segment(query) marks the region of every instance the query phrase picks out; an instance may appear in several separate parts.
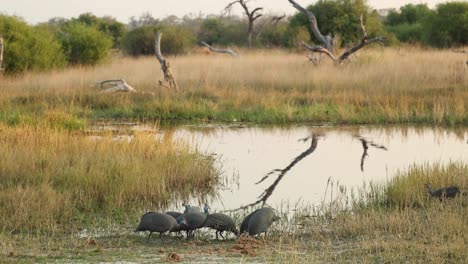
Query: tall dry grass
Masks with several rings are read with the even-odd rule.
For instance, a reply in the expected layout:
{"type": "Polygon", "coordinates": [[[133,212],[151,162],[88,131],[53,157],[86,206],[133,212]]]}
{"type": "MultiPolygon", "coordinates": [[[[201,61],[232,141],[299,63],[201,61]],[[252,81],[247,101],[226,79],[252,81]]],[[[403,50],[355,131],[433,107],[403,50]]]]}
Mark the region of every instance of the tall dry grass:
{"type": "Polygon", "coordinates": [[[351,197],[343,187],[335,186],[337,192],[343,195],[330,203],[323,204],[319,209],[298,208],[294,216],[282,231],[289,235],[279,235],[278,239],[288,251],[283,252],[279,251],[270,257],[272,261],[293,259],[292,263],[318,262],[375,263],[465,263],[468,259],[468,196],[466,196],[468,188],[468,165],[461,163],[453,163],[446,165],[433,165],[413,166],[387,183],[377,183],[371,186],[364,186],[351,197]],[[435,188],[456,185],[465,193],[455,198],[441,201],[430,196],[423,185],[429,182],[435,188]]]}
{"type": "Polygon", "coordinates": [[[390,48],[371,48],[360,51],[348,64],[337,67],[325,58],[321,66],[313,66],[303,55],[279,50],[264,50],[249,52],[236,59],[225,56],[196,54],[185,56],[169,58],[182,92],[174,93],[158,86],[158,80],[162,78],[158,63],[153,57],[133,59],[129,58],[119,58],[108,64],[90,68],[74,68],[58,72],[34,74],[3,80],[1,84],[3,92],[0,96],[0,104],[4,110],[3,119],[9,121],[8,117],[16,123],[18,118],[32,112],[40,114],[50,110],[60,111],[86,118],[118,118],[189,119],[226,121],[281,122],[382,123],[404,123],[409,122],[435,124],[468,124],[466,107],[468,100],[468,68],[464,63],[466,57],[448,50],[429,50],[407,47],[402,49],[390,48]],[[131,95],[101,95],[93,84],[99,80],[123,78],[141,93],[131,95]]]}
{"type": "Polygon", "coordinates": [[[202,197],[213,194],[213,190],[218,182],[218,172],[215,168],[213,159],[202,155],[185,143],[175,140],[169,133],[160,139],[155,139],[153,135],[137,131],[131,140],[124,138],[118,141],[110,135],[105,135],[98,139],[47,127],[18,127],[12,128],[0,126],[0,234],[76,231],[76,228],[91,227],[101,224],[102,219],[112,218],[114,223],[120,221],[131,225],[140,214],[147,210],[159,210],[176,201],[193,196],[202,197]]]}

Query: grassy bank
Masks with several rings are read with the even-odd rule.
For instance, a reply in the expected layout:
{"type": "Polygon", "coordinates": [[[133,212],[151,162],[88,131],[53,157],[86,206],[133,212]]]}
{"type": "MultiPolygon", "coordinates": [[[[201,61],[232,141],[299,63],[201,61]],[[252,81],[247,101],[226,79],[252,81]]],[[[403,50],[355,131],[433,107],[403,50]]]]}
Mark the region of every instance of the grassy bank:
{"type": "Polygon", "coordinates": [[[70,116],[69,120],[63,126],[75,129],[85,120],[110,119],[115,118],[208,121],[234,121],[265,123],[283,123],[300,122],[350,124],[415,123],[453,125],[468,125],[468,68],[464,65],[465,57],[447,50],[423,50],[414,48],[390,49],[371,48],[360,51],[347,65],[337,67],[325,59],[322,65],[315,67],[303,55],[277,50],[246,52],[239,60],[224,56],[195,54],[181,57],[169,58],[182,91],[174,93],[158,86],[158,80],[162,79],[158,63],[153,57],[136,59],[124,58],[115,59],[112,63],[92,68],[74,68],[59,72],[36,74],[1,80],[2,92],[0,96],[0,121],[12,125],[20,123],[34,123],[41,119],[57,116],[70,116]],[[140,93],[107,95],[99,93],[99,88],[93,85],[97,80],[123,78],[140,93]]]}
{"type": "Polygon", "coordinates": [[[17,234],[21,236],[60,233],[72,233],[81,228],[91,228],[105,225],[110,218],[113,223],[131,223],[138,218],[142,211],[160,209],[175,201],[194,196],[202,198],[213,193],[213,188],[218,184],[218,172],[211,157],[204,156],[183,142],[179,142],[173,138],[170,132],[160,139],[156,140],[153,135],[140,132],[135,132],[131,141],[127,138],[115,139],[110,134],[97,137],[87,137],[79,133],[71,133],[45,127],[19,127],[11,128],[0,125],[0,225],[1,234],[17,234]]]}
{"type": "Polygon", "coordinates": [[[15,262],[46,261],[68,262],[133,261],[141,263],[164,262],[179,258],[183,262],[209,262],[242,263],[247,262],[278,263],[405,263],[466,263],[468,259],[468,202],[466,196],[442,202],[430,198],[424,188],[423,183],[430,182],[437,187],[455,184],[464,190],[468,190],[468,166],[464,164],[452,164],[447,166],[431,166],[413,167],[385,185],[376,184],[357,191],[348,204],[355,208],[351,211],[346,205],[344,195],[331,202],[314,209],[303,206],[296,208],[294,215],[283,215],[279,223],[274,224],[273,230],[265,240],[232,240],[220,242],[214,241],[206,235],[200,239],[189,241],[179,238],[168,238],[163,242],[156,237],[149,241],[143,236],[117,231],[106,234],[89,233],[81,238],[69,235],[51,237],[41,236],[20,236],[2,233],[2,260],[15,262]]]}

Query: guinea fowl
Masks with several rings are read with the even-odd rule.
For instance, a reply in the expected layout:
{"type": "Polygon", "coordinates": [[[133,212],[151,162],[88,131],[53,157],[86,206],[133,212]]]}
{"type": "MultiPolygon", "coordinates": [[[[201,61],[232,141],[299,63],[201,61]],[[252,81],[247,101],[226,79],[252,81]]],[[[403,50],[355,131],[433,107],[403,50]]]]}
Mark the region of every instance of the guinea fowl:
{"type": "Polygon", "coordinates": [[[445,198],[453,198],[458,195],[460,194],[460,190],[458,187],[454,186],[444,187],[434,191],[429,183],[425,184],[425,185],[429,192],[432,197],[435,197],[441,199],[441,200],[445,198]]]}
{"type": "Polygon", "coordinates": [[[224,231],[228,231],[233,232],[236,236],[240,233],[237,230],[235,223],[231,217],[227,215],[220,213],[213,213],[215,214],[211,214],[207,215],[207,217],[203,227],[208,227],[216,230],[216,238],[218,241],[218,233],[224,239],[223,233],[224,231]]]}
{"type": "Polygon", "coordinates": [[[179,227],[173,230],[173,232],[178,231],[186,231],[187,237],[188,238],[194,235],[193,232],[197,229],[202,228],[207,218],[208,212],[209,209],[206,206],[203,213],[199,212],[185,213],[182,215],[176,218],[176,222],[180,225],[179,227]]]}
{"type": "Polygon", "coordinates": [[[178,216],[182,215],[182,213],[173,211],[169,211],[164,214],[167,214],[175,218],[180,217],[178,216]]]}
{"type": "Polygon", "coordinates": [[[258,209],[254,211],[247,215],[244,219],[241,224],[240,230],[240,234],[244,234],[243,233],[247,232],[249,221],[252,216],[258,211],[261,209],[258,209]]]}
{"type": "Polygon", "coordinates": [[[249,236],[254,236],[262,233],[266,233],[268,229],[272,224],[274,221],[279,220],[279,217],[275,215],[273,209],[268,207],[264,207],[255,211],[252,215],[249,215],[245,218],[249,218],[248,221],[248,225],[247,230],[246,230],[249,236]]]}
{"type": "Polygon", "coordinates": [[[185,206],[184,214],[193,213],[200,213],[201,211],[200,207],[196,206],[192,206],[186,201],[184,201],[182,205],[183,205],[184,208],[185,206]]]}
{"type": "Polygon", "coordinates": [[[159,232],[162,240],[162,233],[169,232],[179,226],[175,218],[169,215],[162,213],[152,212],[148,212],[142,216],[139,225],[135,230],[135,232],[144,231],[150,231],[148,238],[149,239],[153,232],[159,232]]]}

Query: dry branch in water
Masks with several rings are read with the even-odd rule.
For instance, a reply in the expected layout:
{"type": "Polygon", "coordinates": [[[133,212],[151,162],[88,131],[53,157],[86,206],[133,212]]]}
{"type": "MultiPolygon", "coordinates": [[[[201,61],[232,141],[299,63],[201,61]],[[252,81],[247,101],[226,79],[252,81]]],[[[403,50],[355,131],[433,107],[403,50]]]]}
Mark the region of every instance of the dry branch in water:
{"type": "Polygon", "coordinates": [[[364,172],[364,165],[365,159],[368,155],[368,150],[370,145],[371,146],[375,148],[380,149],[387,151],[388,150],[385,146],[377,144],[362,137],[358,136],[355,137],[361,142],[361,143],[363,147],[363,153],[361,157],[361,164],[360,162],[361,171],[364,172]]]}
{"type": "Polygon", "coordinates": [[[242,7],[243,8],[248,19],[248,38],[247,43],[249,48],[251,48],[252,39],[254,23],[255,21],[263,15],[259,13],[259,12],[264,9],[260,7],[256,8],[251,11],[250,12],[248,7],[247,6],[247,2],[248,4],[249,0],[237,0],[229,3],[224,9],[225,13],[230,13],[231,10],[234,4],[239,3],[242,7]]]}
{"type": "Polygon", "coordinates": [[[161,66],[164,76],[164,80],[159,80],[159,84],[164,87],[168,87],[177,91],[179,90],[179,89],[171,69],[170,66],[169,62],[162,56],[160,46],[162,34],[162,32],[158,31],[156,35],[155,48],[155,54],[161,66]]]}
{"type": "Polygon", "coordinates": [[[116,80],[108,80],[97,82],[100,84],[101,88],[101,90],[104,86],[104,84],[109,83],[114,84],[113,86],[107,89],[102,91],[102,93],[106,93],[125,92],[136,92],[136,90],[127,83],[126,82],[124,79],[118,79],[116,80]]]}
{"type": "Polygon", "coordinates": [[[360,16],[360,24],[362,33],[362,37],[360,42],[343,53],[341,56],[337,57],[333,54],[333,49],[337,42],[337,37],[333,37],[330,35],[324,36],[320,31],[314,13],[306,9],[298,4],[293,0],[288,0],[293,6],[295,8],[306,15],[308,18],[310,27],[314,35],[324,46],[319,45],[311,46],[304,42],[301,43],[303,46],[312,52],[324,53],[325,54],[338,64],[341,64],[348,59],[350,55],[356,52],[363,47],[368,44],[376,42],[382,42],[384,39],[384,37],[368,38],[366,30],[364,25],[362,13],[360,16]]]}
{"type": "Polygon", "coordinates": [[[230,49],[219,49],[215,48],[203,41],[201,43],[205,46],[212,52],[219,53],[223,53],[231,55],[233,57],[239,57],[238,53],[237,53],[230,49]]]}
{"type": "Polygon", "coordinates": [[[3,43],[3,39],[0,35],[0,76],[3,70],[2,68],[3,60],[3,49],[4,45],[3,43]]]}

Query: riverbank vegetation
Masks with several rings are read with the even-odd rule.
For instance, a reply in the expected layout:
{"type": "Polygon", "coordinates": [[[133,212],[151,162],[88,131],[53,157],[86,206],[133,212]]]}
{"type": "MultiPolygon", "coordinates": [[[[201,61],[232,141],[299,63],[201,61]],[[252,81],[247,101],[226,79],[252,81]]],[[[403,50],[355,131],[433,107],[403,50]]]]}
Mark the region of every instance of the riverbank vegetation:
{"type": "Polygon", "coordinates": [[[81,133],[73,133],[46,126],[9,128],[2,125],[0,129],[0,143],[2,147],[0,151],[0,232],[4,235],[22,236],[35,235],[50,235],[56,232],[69,234],[77,232],[77,228],[93,228],[111,219],[115,223],[124,223],[131,224],[143,211],[163,207],[172,202],[193,197],[203,198],[214,194],[214,189],[219,179],[219,173],[215,167],[213,158],[201,154],[184,142],[174,139],[170,131],[158,139],[155,135],[143,132],[135,132],[132,136],[117,138],[108,133],[102,133],[98,136],[86,136],[81,133]]]}
{"type": "Polygon", "coordinates": [[[239,60],[219,55],[194,54],[187,56],[170,58],[172,66],[182,92],[176,93],[159,86],[158,81],[162,78],[158,63],[154,57],[130,58],[116,58],[110,64],[93,67],[77,67],[49,73],[32,73],[12,78],[1,79],[2,93],[0,97],[0,122],[10,125],[39,122],[43,119],[49,119],[56,123],[65,122],[62,126],[81,129],[87,121],[102,119],[168,120],[232,122],[274,123],[279,124],[298,122],[306,123],[365,124],[413,123],[443,125],[468,125],[468,115],[466,109],[468,102],[468,69],[464,64],[465,56],[449,51],[414,48],[384,49],[376,47],[363,50],[347,64],[338,67],[325,60],[320,67],[315,67],[301,54],[279,50],[265,50],[246,52],[239,60]],[[100,80],[123,78],[136,89],[139,93],[119,94],[102,94],[96,82],[100,80]]]}
{"type": "MultiPolygon", "coordinates": [[[[59,224],[68,231],[64,234],[58,230],[52,233],[27,233],[21,236],[16,232],[10,232],[9,220],[1,222],[9,227],[2,227],[1,258],[6,261],[43,261],[53,259],[59,262],[72,260],[85,262],[102,261],[169,261],[173,258],[188,262],[192,261],[207,260],[232,262],[251,261],[292,263],[317,262],[342,262],[363,263],[386,262],[394,263],[409,262],[445,262],[462,263],[468,261],[468,255],[466,250],[468,229],[468,203],[466,195],[442,202],[429,196],[423,185],[428,182],[437,187],[456,185],[463,191],[468,190],[468,168],[466,164],[412,166],[407,172],[402,172],[388,183],[374,183],[353,191],[354,195],[348,195],[352,192],[343,187],[331,184],[330,188],[335,188],[340,194],[332,200],[324,199],[323,204],[317,207],[310,207],[303,205],[277,209],[282,216],[280,221],[274,225],[266,240],[245,239],[224,241],[212,241],[211,235],[205,233],[195,240],[186,241],[182,238],[167,238],[163,241],[155,237],[148,242],[144,236],[130,234],[132,222],[121,222],[109,217],[103,217],[101,228],[86,227],[86,230],[78,232],[76,228],[69,228],[69,223],[65,222],[59,224]]],[[[34,216],[41,218],[42,211],[34,211],[34,216]]],[[[23,203],[29,199],[23,195],[23,203]]]]}

